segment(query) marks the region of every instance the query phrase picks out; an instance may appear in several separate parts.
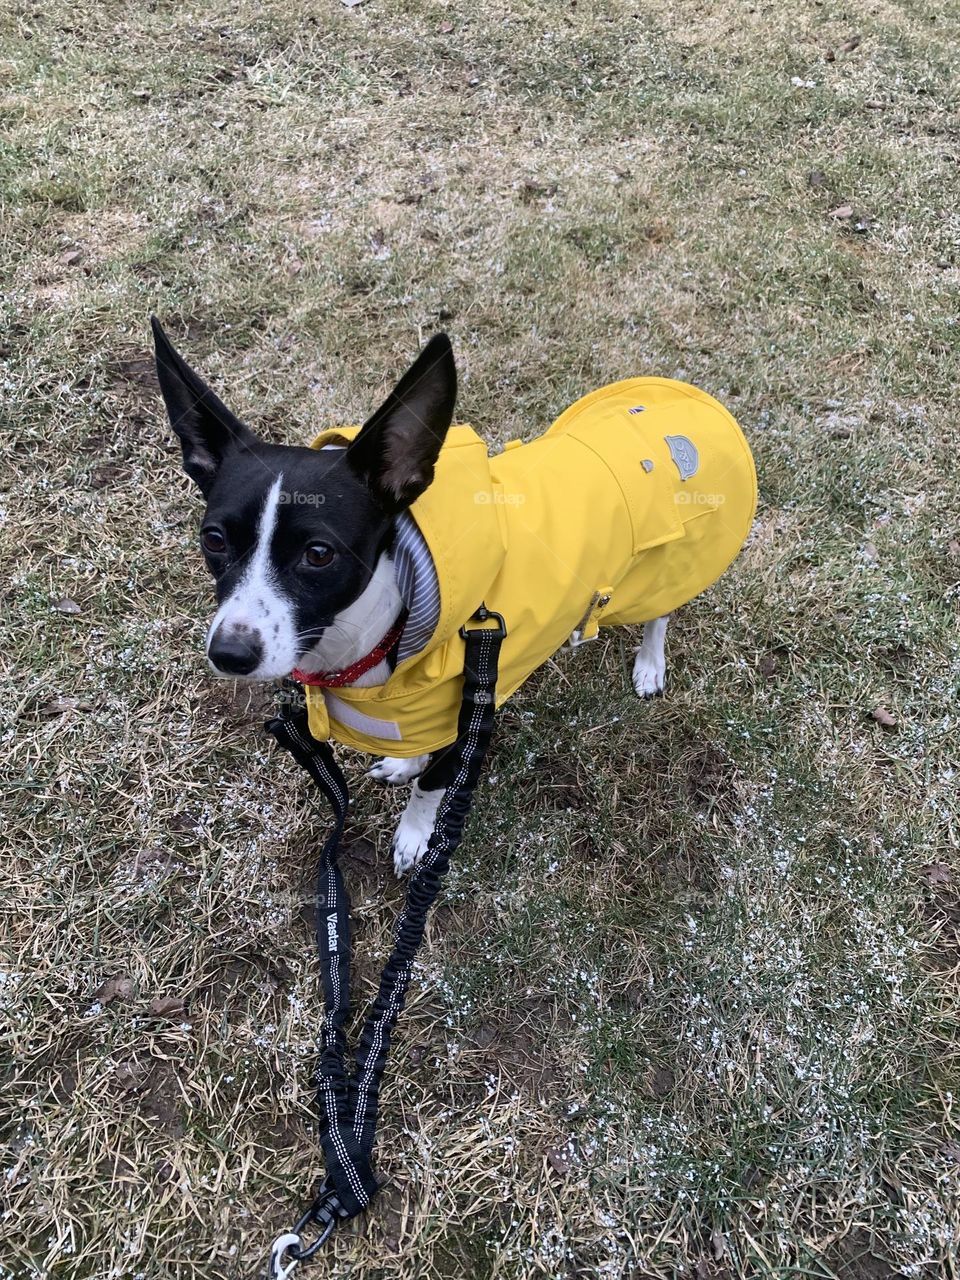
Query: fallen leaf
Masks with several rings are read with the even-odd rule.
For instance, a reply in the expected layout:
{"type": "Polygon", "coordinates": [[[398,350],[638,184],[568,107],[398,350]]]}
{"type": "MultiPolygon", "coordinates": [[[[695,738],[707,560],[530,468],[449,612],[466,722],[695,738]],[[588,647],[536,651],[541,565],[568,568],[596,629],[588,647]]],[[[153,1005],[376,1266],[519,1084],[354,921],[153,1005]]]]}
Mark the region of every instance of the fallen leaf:
{"type": "Polygon", "coordinates": [[[133,998],[135,989],[133,981],[128,977],[111,977],[106,979],[96,994],[96,998],[102,1004],[106,1005],[117,999],[128,1001],[133,998]]]}
{"type": "Polygon", "coordinates": [[[185,1000],[181,997],[168,995],[155,997],[150,1003],[149,1010],[153,1016],[173,1019],[181,1017],[185,1011],[185,1000]]]}
{"type": "Polygon", "coordinates": [[[834,62],[836,56],[832,48],[826,48],[824,55],[824,60],[829,63],[834,62]]]}
{"type": "Polygon", "coordinates": [[[151,91],[146,88],[139,88],[131,91],[132,96],[137,99],[144,100],[151,98],[151,91]]]}
{"type": "Polygon", "coordinates": [[[200,822],[200,816],[196,810],[185,809],[175,812],[170,818],[167,825],[171,831],[182,834],[193,834],[200,822]]]}
{"type": "Polygon", "coordinates": [[[214,120],[211,122],[213,127],[219,130],[225,129],[227,121],[221,118],[221,119],[214,120]]]}
{"type": "Polygon", "coordinates": [[[846,53],[854,51],[860,45],[862,38],[859,34],[855,34],[839,45],[840,52],[846,53]]]}
{"type": "Polygon", "coordinates": [[[948,864],[941,862],[936,862],[923,866],[922,872],[928,884],[932,887],[939,887],[949,885],[952,879],[952,871],[948,864]]]}
{"type": "Polygon", "coordinates": [[[301,272],[303,267],[303,262],[297,258],[292,258],[287,263],[285,268],[288,275],[295,276],[301,272]]]}
{"type": "Polygon", "coordinates": [[[454,31],[454,23],[449,21],[445,21],[440,24],[439,29],[440,33],[449,34],[454,31]]]}
{"type": "Polygon", "coordinates": [[[66,698],[55,698],[40,706],[38,710],[39,716],[43,718],[54,718],[79,708],[76,698],[66,698]]]}
{"type": "Polygon", "coordinates": [[[65,615],[76,615],[81,613],[81,606],[71,598],[63,597],[56,601],[52,606],[55,611],[65,615]]]}
{"type": "Polygon", "coordinates": [[[495,1029],[489,1026],[481,1026],[474,1032],[468,1036],[469,1043],[474,1047],[478,1049],[484,1049],[488,1047],[496,1040],[497,1036],[495,1029]]]}
{"type": "Polygon", "coordinates": [[[113,1073],[114,1077],[124,1090],[133,1090],[138,1088],[143,1084],[146,1074],[144,1068],[137,1062],[132,1059],[117,1065],[113,1073]]]}
{"type": "Polygon", "coordinates": [[[90,483],[93,489],[101,489],[124,482],[129,479],[132,474],[131,469],[120,464],[105,463],[92,469],[90,483]]]}
{"type": "Polygon", "coordinates": [[[951,556],[955,558],[960,558],[960,541],[952,540],[948,545],[948,550],[951,556]]]}
{"type": "Polygon", "coordinates": [[[897,728],[897,721],[893,714],[886,708],[881,705],[872,710],[870,714],[872,719],[884,729],[890,731],[897,728]]]}
{"type": "Polygon", "coordinates": [[[83,259],[83,252],[79,249],[71,249],[60,255],[60,262],[67,266],[77,265],[83,259]]]}
{"type": "Polygon", "coordinates": [[[848,204],[843,204],[830,211],[828,216],[838,220],[851,218],[853,214],[853,208],[848,204]]]}
{"type": "Polygon", "coordinates": [[[564,1147],[555,1147],[547,1150],[545,1158],[550,1168],[560,1176],[565,1176],[570,1170],[572,1163],[568,1148],[564,1147]]]}
{"type": "Polygon", "coordinates": [[[728,1252],[728,1245],[726,1237],[720,1232],[715,1230],[711,1236],[711,1244],[715,1259],[721,1262],[728,1252]]]}
{"type": "Polygon", "coordinates": [[[865,108],[871,110],[882,110],[885,108],[885,104],[881,101],[877,100],[867,100],[863,103],[865,108]]]}
{"type": "Polygon", "coordinates": [[[766,679],[770,679],[776,673],[778,666],[777,658],[774,654],[768,653],[762,656],[759,663],[759,670],[761,675],[766,679]]]}
{"type": "Polygon", "coordinates": [[[175,866],[174,860],[166,850],[159,846],[148,846],[139,849],[133,858],[130,865],[130,874],[135,877],[161,879],[172,873],[175,866]]]}

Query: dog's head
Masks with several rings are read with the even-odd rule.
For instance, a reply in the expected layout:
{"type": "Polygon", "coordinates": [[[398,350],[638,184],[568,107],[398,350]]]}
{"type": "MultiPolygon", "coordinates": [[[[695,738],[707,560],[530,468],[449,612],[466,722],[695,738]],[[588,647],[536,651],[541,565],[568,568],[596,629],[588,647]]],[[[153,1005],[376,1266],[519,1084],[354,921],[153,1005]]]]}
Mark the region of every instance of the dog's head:
{"type": "Polygon", "coordinates": [[[207,633],[207,657],[217,674],[267,680],[286,676],[320,640],[325,630],[364,592],[391,540],[394,517],[413,503],[432,482],[434,466],[453,415],[457,376],[451,346],[445,334],[433,337],[385,401],[345,450],[272,445],[257,438],[223,403],[177,353],[157,321],[153,320],[158,377],[171,424],[181,443],[184,469],[207,499],[200,534],[201,551],[214,578],[218,608],[207,633]]]}

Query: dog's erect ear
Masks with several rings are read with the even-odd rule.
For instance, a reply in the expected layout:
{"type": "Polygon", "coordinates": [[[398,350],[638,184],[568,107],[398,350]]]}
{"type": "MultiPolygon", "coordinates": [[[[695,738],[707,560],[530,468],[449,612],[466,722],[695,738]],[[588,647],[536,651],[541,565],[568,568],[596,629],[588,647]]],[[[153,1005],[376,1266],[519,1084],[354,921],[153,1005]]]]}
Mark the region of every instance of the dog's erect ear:
{"type": "Polygon", "coordinates": [[[387,514],[395,514],[408,507],[426,490],[433,478],[435,464],[453,416],[457,390],[456,369],[450,339],[444,334],[438,334],[431,339],[385,401],[367,422],[347,450],[346,458],[355,473],[363,480],[387,514]]]}
{"type": "Polygon", "coordinates": [[[182,445],[184,469],[206,496],[227,451],[234,445],[254,443],[255,437],[223,404],[205,383],[176,352],[156,318],[151,316],[155,345],[158,380],[172,427],[182,445]]]}

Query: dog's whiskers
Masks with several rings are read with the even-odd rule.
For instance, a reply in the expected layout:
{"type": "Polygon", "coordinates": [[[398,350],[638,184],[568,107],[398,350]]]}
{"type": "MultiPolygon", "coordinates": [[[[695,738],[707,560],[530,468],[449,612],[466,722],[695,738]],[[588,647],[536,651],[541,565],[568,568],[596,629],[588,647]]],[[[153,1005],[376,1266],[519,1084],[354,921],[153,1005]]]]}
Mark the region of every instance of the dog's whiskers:
{"type": "Polygon", "coordinates": [[[321,639],[328,628],[324,627],[312,628],[302,632],[295,633],[293,637],[295,641],[317,641],[321,639]]]}

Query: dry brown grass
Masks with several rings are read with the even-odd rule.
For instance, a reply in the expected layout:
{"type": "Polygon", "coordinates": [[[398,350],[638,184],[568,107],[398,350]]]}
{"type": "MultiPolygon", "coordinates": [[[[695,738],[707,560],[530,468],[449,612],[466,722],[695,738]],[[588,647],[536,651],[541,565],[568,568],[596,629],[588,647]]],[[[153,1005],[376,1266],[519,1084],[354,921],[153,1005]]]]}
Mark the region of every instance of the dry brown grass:
{"type": "MultiPolygon", "coordinates": [[[[537,432],[584,389],[637,372],[687,376],[727,401],[758,455],[763,498],[752,543],[722,584],[676,621],[668,698],[640,706],[626,687],[626,635],[550,664],[506,709],[473,826],[428,939],[385,1089],[378,1165],[391,1181],[375,1211],[338,1235],[331,1274],[389,1280],[958,1276],[957,981],[958,424],[957,9],[935,0],[843,11],[810,4],[499,5],[474,13],[438,4],[198,4],[8,7],[0,63],[3,330],[4,771],[7,776],[3,1006],[8,1024],[3,1274],[13,1277],[252,1277],[321,1163],[307,1078],[319,1003],[305,900],[324,813],[257,731],[266,700],[210,684],[200,654],[209,592],[193,545],[197,507],[167,434],[148,361],[146,314],[155,309],[240,413],[278,440],[302,441],[323,424],[359,419],[431,329],[451,331],[463,374],[462,412],[492,441],[537,432]],[[868,719],[879,704],[895,713],[895,733],[868,719]]],[[[359,1001],[370,995],[399,895],[383,850],[401,800],[358,779],[349,868],[359,926],[359,1001]]]]}

